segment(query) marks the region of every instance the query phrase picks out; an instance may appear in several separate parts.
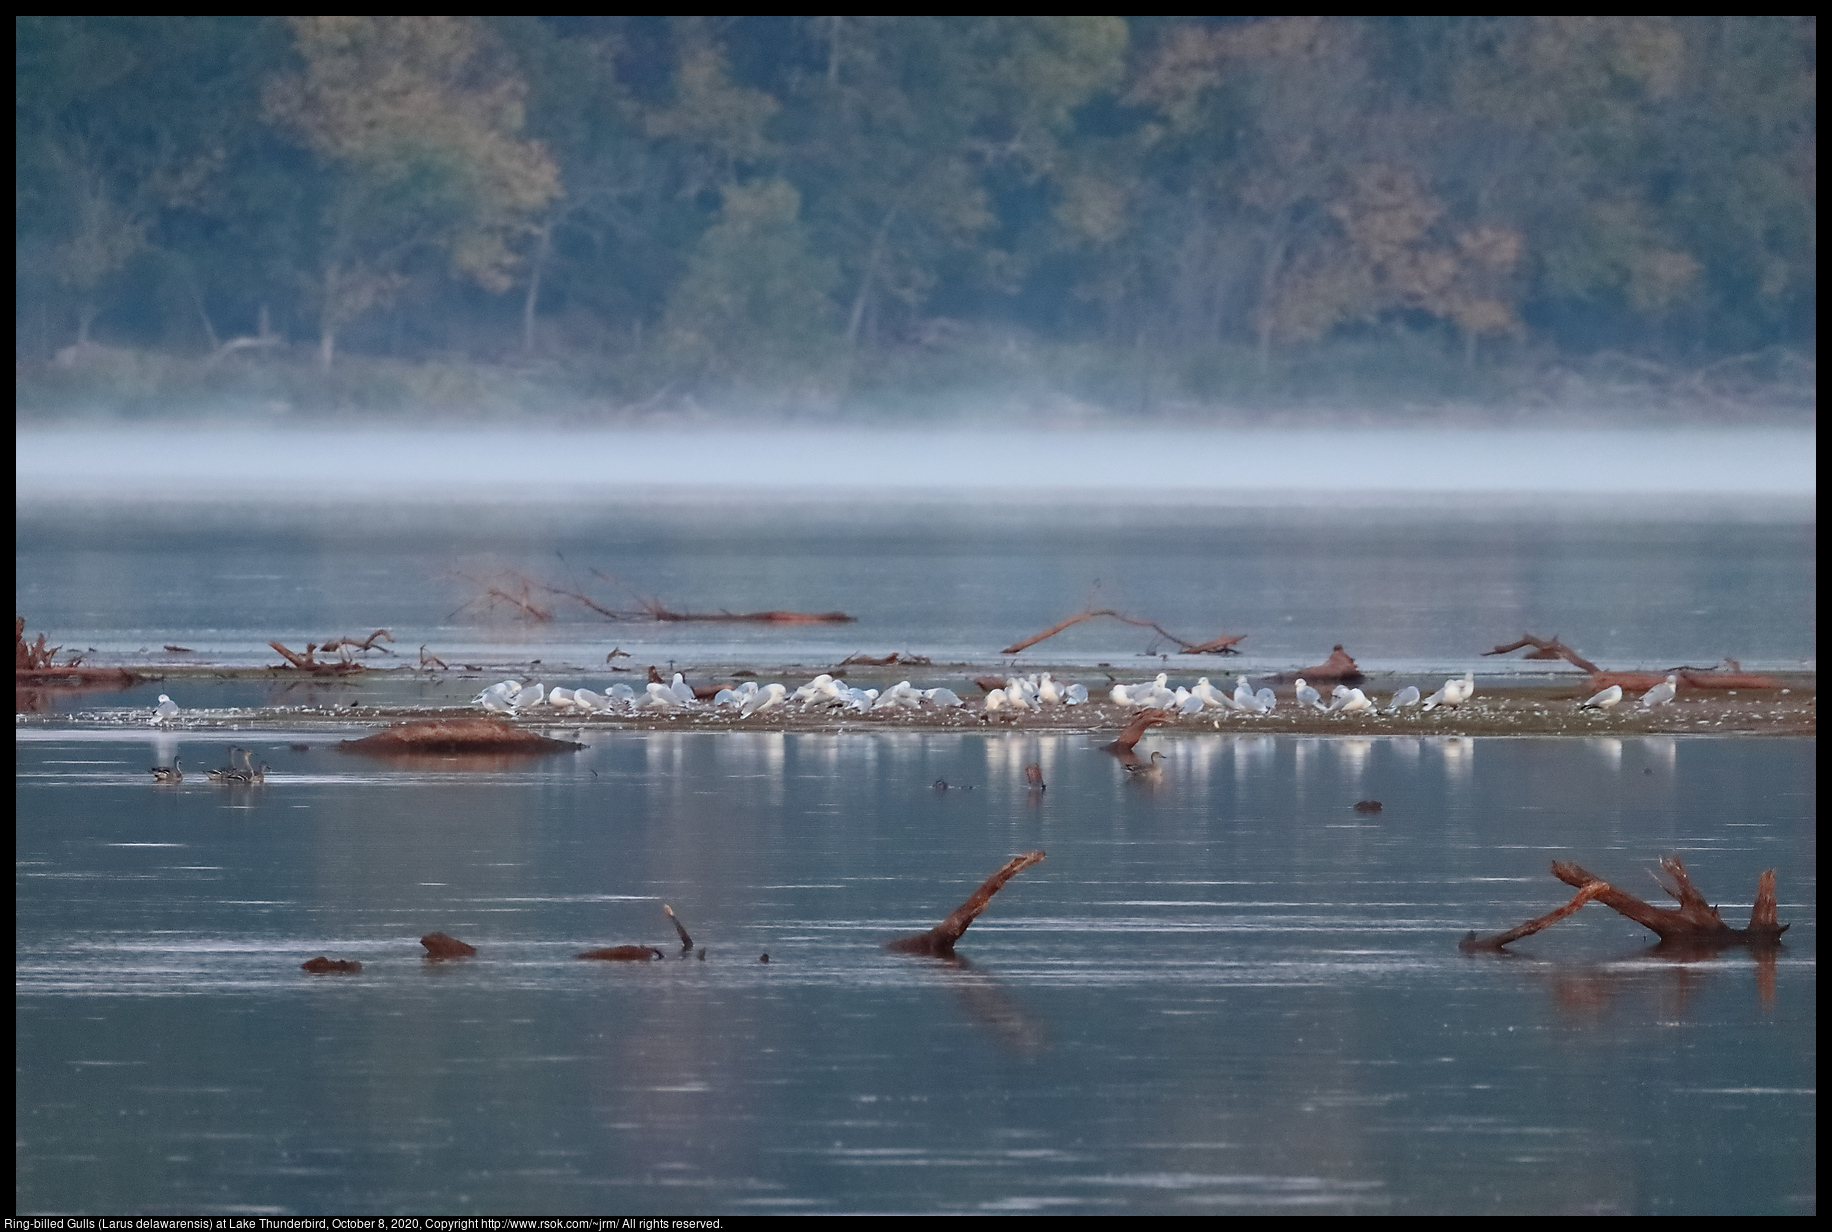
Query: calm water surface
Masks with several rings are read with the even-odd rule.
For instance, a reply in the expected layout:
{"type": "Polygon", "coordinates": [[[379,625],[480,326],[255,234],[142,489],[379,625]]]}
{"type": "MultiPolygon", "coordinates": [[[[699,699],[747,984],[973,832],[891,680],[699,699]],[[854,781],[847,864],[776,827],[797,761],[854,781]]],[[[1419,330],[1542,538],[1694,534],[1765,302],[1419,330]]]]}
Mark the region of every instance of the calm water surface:
{"type": "MultiPolygon", "coordinates": [[[[1188,642],[1244,632],[1235,666],[1255,673],[1315,663],[1341,642],[1370,670],[1429,672],[1543,667],[1478,655],[1523,630],[1559,636],[1610,668],[1651,669],[1737,658],[1749,669],[1798,669],[1816,664],[1816,529],[1811,498],[1412,496],[1358,501],[1339,492],[1298,502],[1212,494],[1154,499],[1142,478],[1138,499],[1072,503],[888,494],[872,500],[692,496],[582,500],[576,504],[189,504],[39,499],[18,505],[16,609],[56,642],[157,665],[168,642],[228,663],[273,663],[270,638],[293,645],[386,627],[409,658],[421,643],[448,662],[601,665],[614,646],[646,662],[829,665],[854,652],[928,654],[937,664],[995,660],[999,649],[1088,606],[1119,608],[1156,621],[1188,642]],[[792,627],[731,624],[610,623],[562,594],[528,592],[554,619],[538,624],[483,596],[490,585],[518,589],[512,574],[583,593],[617,610],[654,596],[676,611],[842,610],[858,623],[792,627]]],[[[1071,628],[1030,653],[1056,663],[1126,666],[1146,653],[1175,648],[1147,630],[1097,620],[1071,628]]]]}
{"type": "Polygon", "coordinates": [[[191,736],[26,730],[17,739],[16,1206],[19,1211],[366,1212],[1205,1211],[1803,1213],[1816,1209],[1816,785],[1813,741],[1162,738],[1169,768],[1157,788],[1132,783],[1083,736],[596,733],[581,753],[498,769],[368,762],[332,750],[322,736],[265,734],[257,750],[275,769],[262,789],[150,786],[143,768],[175,751],[199,769],[223,758],[223,745],[191,736]],[[1459,956],[1462,931],[1500,929],[1565,900],[1547,862],[1568,857],[1645,894],[1653,855],[1677,851],[1728,917],[1746,910],[1760,868],[1777,867],[1788,944],[1770,967],[1741,952],[1684,962],[1649,953],[1646,932],[1596,906],[1498,959],[1459,956]],[[1050,857],[1012,881],[963,940],[957,965],[887,954],[879,940],[933,924],[1007,856],[1037,847],[1050,857]],[[678,909],[708,958],[610,966],[572,959],[584,947],[636,941],[676,950],[660,902],[678,909]],[[437,928],[479,945],[476,960],[429,966],[414,939],[437,928]],[[364,961],[359,977],[307,977],[297,963],[320,952],[364,961]],[[1020,769],[1035,760],[1051,787],[1033,804],[1020,769]]]}

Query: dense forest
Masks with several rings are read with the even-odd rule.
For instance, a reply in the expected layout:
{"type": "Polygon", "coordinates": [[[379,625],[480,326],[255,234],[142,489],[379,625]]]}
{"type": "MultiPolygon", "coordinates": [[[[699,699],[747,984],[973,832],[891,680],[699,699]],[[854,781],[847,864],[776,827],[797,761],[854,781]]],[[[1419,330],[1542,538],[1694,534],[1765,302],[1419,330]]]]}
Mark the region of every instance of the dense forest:
{"type": "Polygon", "coordinates": [[[1335,396],[1480,400],[1610,387],[1811,393],[1815,327],[1816,25],[1812,18],[862,18],[33,17],[16,19],[16,372],[21,411],[114,390],[127,399],[281,392],[298,402],[515,402],[533,389],[613,409],[686,399],[886,403],[1031,386],[1114,410],[1335,396]]]}

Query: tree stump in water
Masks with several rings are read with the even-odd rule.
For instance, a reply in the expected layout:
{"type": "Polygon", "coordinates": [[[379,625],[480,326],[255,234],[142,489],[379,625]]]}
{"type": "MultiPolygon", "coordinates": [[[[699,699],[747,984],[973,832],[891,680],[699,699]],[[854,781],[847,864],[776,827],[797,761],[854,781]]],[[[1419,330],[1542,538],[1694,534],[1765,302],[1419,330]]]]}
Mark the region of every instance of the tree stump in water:
{"type": "Polygon", "coordinates": [[[1720,947],[1735,945],[1774,946],[1789,926],[1778,923],[1774,869],[1765,870],[1760,876],[1748,928],[1732,929],[1693,886],[1681,859],[1668,855],[1659,862],[1672,884],[1662,883],[1663,890],[1679,904],[1673,908],[1658,908],[1614,886],[1572,862],[1554,861],[1552,875],[1579,890],[1568,903],[1505,932],[1482,938],[1472,931],[1458,945],[1465,952],[1498,951],[1512,942],[1539,931],[1580,910],[1588,901],[1596,900],[1657,934],[1662,944],[1720,947]]]}
{"type": "Polygon", "coordinates": [[[426,958],[434,961],[475,956],[478,952],[475,947],[441,932],[433,932],[421,937],[420,942],[427,950],[426,958]]]}
{"type": "Polygon", "coordinates": [[[1024,868],[1043,860],[1047,854],[1041,849],[1014,857],[982,883],[974,893],[943,921],[931,930],[886,942],[885,948],[906,953],[942,956],[951,955],[957,941],[1003,885],[1024,868]]]}

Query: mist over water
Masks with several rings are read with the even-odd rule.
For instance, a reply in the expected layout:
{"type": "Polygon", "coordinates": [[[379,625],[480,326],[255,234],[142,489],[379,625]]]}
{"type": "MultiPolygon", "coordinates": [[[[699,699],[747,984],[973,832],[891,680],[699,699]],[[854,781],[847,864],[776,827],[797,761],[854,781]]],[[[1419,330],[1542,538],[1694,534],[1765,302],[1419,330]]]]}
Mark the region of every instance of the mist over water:
{"type": "Polygon", "coordinates": [[[1515,493],[1567,497],[1732,495],[1811,499],[1816,490],[1813,429],[1794,428],[1551,429],[1351,428],[1202,430],[1154,427],[1027,430],[702,427],[610,430],[374,428],[339,425],[316,428],[108,425],[21,430],[17,436],[16,489],[21,500],[76,496],[196,502],[247,496],[312,501],[448,500],[507,504],[581,500],[631,491],[861,500],[949,489],[993,499],[1063,494],[1127,501],[1261,499],[1300,492],[1306,502],[1352,502],[1377,494],[1515,493]]]}

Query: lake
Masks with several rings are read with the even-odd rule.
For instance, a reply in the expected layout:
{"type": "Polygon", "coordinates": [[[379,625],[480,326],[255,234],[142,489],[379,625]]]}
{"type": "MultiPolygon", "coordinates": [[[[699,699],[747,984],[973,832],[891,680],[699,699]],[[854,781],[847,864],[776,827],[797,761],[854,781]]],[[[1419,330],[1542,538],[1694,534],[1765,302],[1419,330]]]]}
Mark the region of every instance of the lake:
{"type": "Polygon", "coordinates": [[[742,1212],[827,1211],[1805,1213],[1816,1209],[1816,742],[1784,739],[1289,739],[1219,735],[1147,739],[1169,758],[1159,785],[1134,783],[1084,735],[591,733],[586,750],[503,770],[373,763],[335,751],[323,732],[262,733],[255,747],[274,768],[262,788],[153,787],[144,767],[176,750],[197,768],[223,758],[223,735],[29,729],[17,742],[17,1210],[24,1212],[742,1212]],[[1459,955],[1461,933],[1502,929],[1566,900],[1547,863],[1569,857],[1637,893],[1657,893],[1643,873],[1658,853],[1681,853],[1701,886],[1739,925],[1761,868],[1778,867],[1786,947],[1770,962],[1738,950],[1685,962],[1650,953],[1647,932],[1597,905],[1498,958],[1459,955]],[[1038,847],[1049,857],[1008,884],[960,942],[958,965],[889,953],[879,942],[935,923],[1007,856],[1038,847]],[[438,928],[479,946],[475,960],[428,965],[415,938],[438,928]],[[576,951],[619,942],[663,947],[665,962],[577,962],[576,951]],[[363,961],[360,975],[310,977],[298,963],[318,953],[363,961]],[[680,959],[661,902],[672,903],[707,957],[680,959]],[[1049,785],[1040,800],[1025,790],[1022,766],[1038,763],[1049,785]]]}
{"type": "Polygon", "coordinates": [[[503,673],[603,688],[614,665],[725,673],[742,664],[794,685],[854,652],[929,656],[939,684],[1012,663],[1149,675],[1176,646],[1148,627],[1081,623],[1014,659],[998,650],[1088,606],[1125,610],[1189,641],[1245,633],[1239,657],[1173,659],[1179,673],[1271,673],[1318,662],[1339,642],[1372,674],[1535,673],[1548,665],[1480,654],[1525,632],[1559,637],[1608,668],[1649,670],[1735,658],[1752,671],[1816,668],[1815,449],[1811,430],[1638,432],[452,432],[98,426],[18,433],[15,610],[55,645],[149,673],[132,691],[57,695],[16,730],[16,1209],[39,1213],[712,1213],[851,1212],[1810,1213],[1816,1210],[1816,743],[1812,738],[1148,735],[1166,757],[1160,782],[1133,782],[1092,734],[1012,731],[724,732],[584,730],[584,749],[530,762],[368,761],[336,749],[348,728],[270,711],[256,730],[151,730],[122,715],[168,689],[196,708],[324,706],[355,696],[348,681],[157,679],[186,663],[250,668],[277,661],[269,647],[390,629],[399,665],[425,645],[454,675],[363,674],[366,701],[453,702],[503,673]],[[1672,852],[1739,926],[1763,868],[1777,868],[1786,944],[1775,954],[1664,955],[1646,931],[1596,904],[1501,956],[1462,956],[1458,937],[1506,928],[1568,900],[1548,864],[1566,858],[1649,898],[1654,859],[1672,852]],[[948,962],[886,952],[883,940],[932,926],[1012,855],[1048,851],[1000,892],[948,962]],[[615,611],[845,611],[854,623],[795,626],[609,619],[579,597],[615,611]],[[207,782],[234,740],[273,767],[258,789],[207,782]],[[475,959],[429,965],[416,939],[438,929],[477,945],[475,959]],[[620,943],[660,946],[655,963],[578,962],[578,951],[620,943]],[[360,975],[310,976],[298,965],[317,954],[363,962],[360,975]],[[683,957],[661,904],[672,904],[706,957],[683,957]],[[182,757],[185,783],[155,787],[146,768],[182,757]]]}

